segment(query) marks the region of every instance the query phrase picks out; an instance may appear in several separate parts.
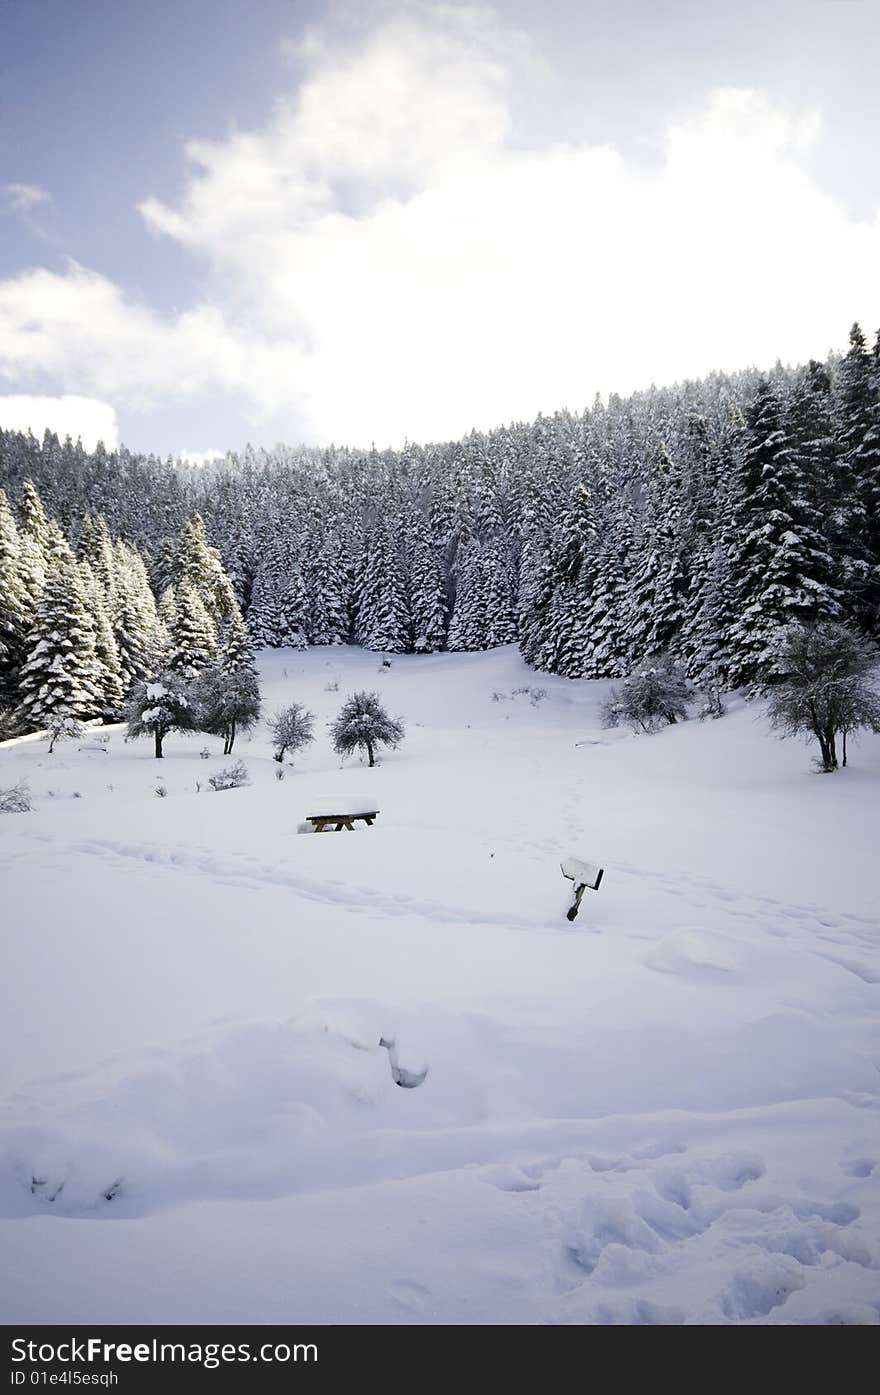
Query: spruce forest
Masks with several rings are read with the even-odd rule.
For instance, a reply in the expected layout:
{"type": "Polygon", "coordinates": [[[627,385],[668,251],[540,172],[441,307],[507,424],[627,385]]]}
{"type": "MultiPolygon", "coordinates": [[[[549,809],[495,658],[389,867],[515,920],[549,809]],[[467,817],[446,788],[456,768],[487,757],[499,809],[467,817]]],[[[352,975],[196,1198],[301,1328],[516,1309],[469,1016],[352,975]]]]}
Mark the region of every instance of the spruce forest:
{"type": "Polygon", "coordinates": [[[204,467],[58,440],[0,431],[0,708],[3,736],[36,729],[60,711],[71,718],[118,718],[132,687],[162,671],[193,678],[219,655],[247,664],[250,647],[354,644],[385,653],[485,650],[516,641],[530,666],[567,677],[618,677],[653,655],[672,655],[698,685],[719,688],[763,686],[780,674],[780,631],[791,621],[840,620],[868,638],[880,632],[880,334],[873,343],[854,325],[846,354],[763,375],[751,370],[596,402],[581,414],[566,411],[444,444],[366,451],[338,448],[250,449],[204,467]]]}

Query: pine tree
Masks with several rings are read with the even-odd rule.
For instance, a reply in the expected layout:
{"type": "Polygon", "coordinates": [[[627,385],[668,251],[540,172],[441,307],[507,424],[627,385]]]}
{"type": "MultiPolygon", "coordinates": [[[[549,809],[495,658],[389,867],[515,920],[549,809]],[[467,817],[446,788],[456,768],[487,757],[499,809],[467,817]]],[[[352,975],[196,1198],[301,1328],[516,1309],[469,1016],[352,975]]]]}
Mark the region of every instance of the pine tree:
{"type": "Polygon", "coordinates": [[[776,652],[781,629],[788,624],[834,617],[839,611],[839,594],[829,581],[834,567],[816,523],[817,519],[797,456],[785,427],[783,408],[775,383],[761,383],[748,417],[748,439],[744,465],[747,487],[744,518],[740,521],[740,538],[733,570],[737,599],[738,618],[731,630],[731,677],[734,684],[750,684],[776,673],[776,652]]]}
{"type": "Polygon", "coordinates": [[[170,628],[165,664],[167,671],[188,680],[195,679],[209,665],[215,654],[217,645],[216,628],[199,595],[188,582],[183,581],[176,593],[173,623],[170,628]]]}
{"type": "Polygon", "coordinates": [[[347,635],[347,589],[342,558],[341,540],[327,521],[315,519],[312,545],[305,572],[305,583],[308,600],[308,641],[316,645],[335,645],[345,642],[347,635]]]}
{"type": "Polygon", "coordinates": [[[88,612],[76,563],[70,553],[58,555],[49,572],[26,645],[26,658],[21,669],[19,681],[20,714],[22,722],[28,729],[38,729],[53,716],[87,719],[99,715],[103,705],[100,668],[97,658],[94,627],[88,612]]]}
{"type": "Polygon", "coordinates": [[[120,656],[109,614],[109,608],[104,590],[87,560],[79,563],[81,591],[92,623],[101,704],[98,714],[108,720],[115,720],[120,716],[125,694],[120,656]]]}
{"type": "Polygon", "coordinates": [[[116,571],[113,541],[105,517],[101,512],[93,518],[88,514],[84,517],[77,549],[78,557],[89,564],[92,572],[100,586],[106,603],[112,612],[115,601],[116,571]]]}
{"type": "Polygon", "coordinates": [[[127,694],[136,682],[144,679],[154,671],[164,641],[167,637],[157,611],[143,560],[137,552],[119,540],[114,548],[115,600],[112,616],[113,629],[119,655],[123,691],[127,694]]]}
{"type": "Polygon", "coordinates": [[[307,593],[300,560],[290,541],[276,536],[266,547],[254,581],[251,603],[247,618],[250,631],[257,646],[305,648],[310,623],[307,593]]]}
{"type": "Polygon", "coordinates": [[[23,649],[33,609],[27,588],[28,580],[18,529],[5,493],[0,489],[0,708],[6,705],[14,699],[18,668],[22,660],[23,649]]]}
{"type": "Polygon", "coordinates": [[[443,649],[446,633],[446,621],[447,609],[442,570],[425,523],[416,515],[412,520],[410,564],[410,605],[413,633],[413,650],[418,653],[432,653],[443,649]]]}
{"type": "Polygon", "coordinates": [[[513,643],[517,637],[515,582],[512,565],[502,542],[493,538],[482,548],[481,567],[483,575],[482,589],[485,600],[485,612],[486,618],[484,642],[486,649],[513,643]]]}
{"type": "Polygon", "coordinates": [[[357,641],[365,648],[379,652],[402,653],[407,650],[411,624],[398,537],[384,519],[376,525],[370,540],[357,597],[357,641]]]}
{"type": "Polygon", "coordinates": [[[175,589],[188,586],[201,601],[215,627],[224,620],[230,618],[237,603],[232,584],[224,569],[219,551],[208,544],[204,522],[200,514],[195,514],[184,526],[178,544],[174,567],[175,589]]]}
{"type": "MultiPolygon", "coordinates": [[[[18,518],[22,568],[27,593],[31,599],[31,606],[35,608],[43,587],[49,558],[50,531],[48,521],[38,492],[31,479],[26,479],[22,487],[18,510],[18,518]]],[[[30,619],[34,612],[32,608],[30,619]]]]}
{"type": "Polygon", "coordinates": [[[456,591],[448,638],[448,647],[451,652],[476,651],[486,648],[487,605],[486,586],[486,571],[483,564],[482,548],[478,542],[472,541],[460,547],[456,561],[456,591]]]}
{"type": "Polygon", "coordinates": [[[177,622],[177,600],[174,586],[168,586],[162,592],[160,596],[157,610],[158,618],[166,639],[172,635],[177,622]]]}
{"type": "Polygon", "coordinates": [[[848,558],[848,582],[854,596],[852,611],[860,624],[872,628],[878,624],[877,610],[880,603],[880,333],[873,354],[868,351],[864,335],[857,323],[850,332],[850,348],[841,363],[835,386],[839,487],[843,513],[842,527],[848,558]]]}
{"type": "Polygon", "coordinates": [[[603,517],[599,546],[588,604],[582,624],[585,638],[584,643],[583,676],[591,678],[617,677],[627,671],[627,649],[626,642],[628,567],[633,527],[630,506],[624,497],[618,501],[617,509],[613,516],[606,511],[603,517]]]}
{"type": "Polygon", "coordinates": [[[628,658],[634,662],[641,657],[665,653],[671,648],[684,619],[684,603],[689,580],[682,550],[682,523],[679,481],[664,446],[658,453],[651,476],[636,556],[633,560],[627,595],[627,623],[623,641],[628,658]]]}

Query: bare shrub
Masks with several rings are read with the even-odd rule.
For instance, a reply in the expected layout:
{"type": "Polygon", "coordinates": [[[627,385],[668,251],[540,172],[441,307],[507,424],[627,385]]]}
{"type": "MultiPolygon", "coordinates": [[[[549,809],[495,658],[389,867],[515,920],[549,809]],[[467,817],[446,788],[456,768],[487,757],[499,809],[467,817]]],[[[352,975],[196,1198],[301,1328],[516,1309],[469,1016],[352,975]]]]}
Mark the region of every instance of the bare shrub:
{"type": "Polygon", "coordinates": [[[212,791],[222,791],[249,785],[250,779],[247,768],[242,760],[238,760],[234,764],[219,771],[210,777],[208,783],[212,791]]]}
{"type": "Polygon", "coordinates": [[[9,813],[31,812],[33,807],[31,794],[27,781],[22,778],[16,784],[0,790],[0,812],[9,813]]]}

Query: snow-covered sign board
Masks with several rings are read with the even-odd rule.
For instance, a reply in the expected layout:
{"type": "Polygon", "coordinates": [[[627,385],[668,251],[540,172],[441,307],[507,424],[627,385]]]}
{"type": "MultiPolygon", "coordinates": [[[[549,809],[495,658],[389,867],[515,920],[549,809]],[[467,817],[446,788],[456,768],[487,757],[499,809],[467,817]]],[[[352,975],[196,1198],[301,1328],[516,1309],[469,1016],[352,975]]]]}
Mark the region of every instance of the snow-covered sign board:
{"type": "Polygon", "coordinates": [[[568,858],[561,863],[561,870],[566,878],[573,881],[576,886],[584,886],[594,890],[598,890],[605,870],[593,864],[574,858],[568,858]]]}
{"type": "Polygon", "coordinates": [[[567,919],[572,922],[577,916],[583,894],[588,887],[594,891],[598,890],[603,876],[603,869],[594,864],[571,857],[564,860],[561,864],[563,875],[574,883],[574,897],[566,912],[567,919]]]}

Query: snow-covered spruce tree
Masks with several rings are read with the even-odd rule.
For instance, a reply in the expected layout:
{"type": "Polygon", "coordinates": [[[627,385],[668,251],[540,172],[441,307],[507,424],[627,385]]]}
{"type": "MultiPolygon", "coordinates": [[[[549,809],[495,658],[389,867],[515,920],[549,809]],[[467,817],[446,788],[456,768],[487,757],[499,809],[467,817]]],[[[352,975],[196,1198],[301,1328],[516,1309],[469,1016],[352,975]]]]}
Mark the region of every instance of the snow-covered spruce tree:
{"type": "Polygon", "coordinates": [[[682,551],[682,523],[679,479],[664,445],[657,453],[650,480],[636,556],[632,564],[627,595],[627,621],[623,641],[627,656],[667,652],[684,620],[684,603],[689,581],[682,551]]]}
{"type": "Polygon", "coordinates": [[[195,679],[209,664],[215,655],[217,645],[216,628],[200,597],[188,582],[183,582],[174,597],[174,611],[165,658],[165,665],[170,672],[176,673],[189,680],[195,679]]]}
{"type": "Polygon", "coordinates": [[[12,702],[15,693],[18,669],[21,663],[24,645],[32,613],[32,604],[27,590],[28,580],[18,529],[5,492],[0,488],[0,709],[12,702]]]}
{"type": "Polygon", "coordinates": [[[297,753],[315,739],[313,733],[314,715],[301,704],[295,702],[275,712],[269,719],[268,725],[274,748],[273,759],[282,764],[288,752],[297,753]]]}
{"type": "Polygon", "coordinates": [[[361,691],[348,698],[330,728],[333,747],[338,754],[345,756],[356,750],[367,752],[369,767],[375,766],[375,752],[382,746],[397,747],[406,734],[402,723],[388,714],[381,702],[378,693],[361,691]]]}
{"type": "Polygon", "coordinates": [[[313,531],[304,569],[304,579],[308,602],[308,641],[315,645],[335,645],[345,641],[348,634],[347,599],[347,584],[343,565],[341,541],[329,518],[319,517],[312,520],[313,531]]]}
{"type": "Polygon", "coordinates": [[[875,632],[880,630],[880,430],[880,332],[873,354],[868,351],[864,335],[859,325],[854,323],[850,333],[850,348],[840,365],[834,388],[839,508],[841,529],[847,553],[854,600],[852,611],[860,624],[875,632]]]}
{"type": "Polygon", "coordinates": [[[413,634],[413,650],[418,653],[433,653],[442,649],[445,641],[447,608],[442,570],[426,524],[416,515],[412,515],[409,568],[410,580],[410,605],[413,634]]]}
{"type": "Polygon", "coordinates": [[[49,523],[37,488],[30,479],[26,479],[22,486],[18,508],[18,520],[22,538],[33,545],[39,562],[44,566],[49,548],[49,523]]]}
{"type": "Polygon", "coordinates": [[[478,651],[486,647],[487,623],[486,571],[483,565],[482,549],[479,543],[473,540],[459,547],[456,563],[456,586],[454,603],[447,643],[451,652],[465,652],[478,651]]]}
{"type": "Polygon", "coordinates": [[[625,649],[625,627],[627,616],[628,563],[632,533],[631,508],[622,500],[613,516],[606,510],[603,516],[602,533],[593,576],[589,600],[580,623],[583,637],[583,676],[591,678],[617,677],[626,672],[625,649]]]}
{"type": "Polygon", "coordinates": [[[300,550],[291,543],[286,549],[286,572],[281,594],[282,627],[281,642],[284,646],[299,650],[307,648],[310,624],[309,603],[300,550]]]}
{"type": "Polygon", "coordinates": [[[279,647],[284,643],[285,621],[283,603],[283,594],[286,583],[279,543],[275,540],[263,549],[254,577],[247,617],[248,628],[257,648],[279,647]]]}
{"type": "Polygon", "coordinates": [[[301,649],[306,647],[309,624],[308,603],[301,561],[291,540],[276,535],[266,546],[255,576],[247,619],[250,632],[257,647],[289,647],[301,649]]]}
{"type": "Polygon", "coordinates": [[[744,512],[744,479],[738,446],[732,441],[728,470],[719,470],[710,525],[698,545],[694,560],[685,619],[676,644],[689,676],[707,693],[726,687],[730,665],[730,631],[737,618],[733,579],[733,559],[736,555],[737,525],[744,512]]]}
{"type": "Polygon", "coordinates": [[[50,533],[49,524],[38,492],[31,479],[25,479],[18,503],[18,523],[21,571],[29,600],[28,627],[32,623],[50,562],[50,533]]]}
{"type": "Polygon", "coordinates": [[[25,659],[19,674],[19,713],[22,724],[28,729],[40,729],[54,716],[87,720],[101,714],[104,703],[101,669],[96,653],[95,629],[86,604],[80,575],[74,556],[68,550],[54,555],[25,647],[25,659]]]}
{"type": "Polygon", "coordinates": [[[120,660],[120,669],[124,692],[128,693],[134,684],[154,672],[162,646],[167,637],[158,615],[144,562],[136,550],[118,540],[114,549],[115,587],[112,623],[120,660]]]}
{"type": "Polygon", "coordinates": [[[565,520],[560,551],[558,596],[559,618],[556,622],[560,632],[556,671],[569,678],[583,677],[590,645],[584,622],[592,604],[600,548],[595,489],[583,480],[576,490],[565,520]]]}
{"type": "Polygon", "coordinates": [[[669,658],[664,657],[633,673],[617,688],[612,690],[602,708],[602,722],[604,727],[616,727],[622,724],[628,725],[635,731],[653,733],[665,724],[675,724],[680,720],[686,720],[694,695],[682,668],[669,658]]]}
{"type": "Polygon", "coordinates": [[[88,563],[94,576],[100,587],[110,614],[115,602],[116,574],[116,565],[113,542],[105,517],[101,512],[93,518],[88,513],[83,518],[77,550],[77,554],[80,560],[88,563]]]}
{"type": "Polygon", "coordinates": [[[158,600],[157,613],[162,632],[166,641],[170,638],[176,624],[177,610],[176,594],[173,585],[169,585],[162,590],[158,600]]]}
{"type": "Polygon", "coordinates": [[[107,720],[117,720],[121,714],[126,690],[123,680],[119,651],[110,617],[108,600],[103,587],[96,577],[89,562],[81,560],[79,567],[82,591],[92,623],[95,640],[95,649],[101,698],[100,716],[107,720]]]}
{"type": "Polygon", "coordinates": [[[513,566],[504,543],[496,537],[485,542],[482,550],[481,565],[483,576],[482,588],[485,599],[486,621],[484,644],[487,649],[512,643],[517,639],[515,584],[513,566]]]}
{"type": "Polygon", "coordinates": [[[128,738],[151,736],[154,741],[154,754],[157,759],[163,758],[163,745],[165,737],[172,731],[190,731],[198,729],[199,713],[190,686],[179,673],[163,672],[150,681],[136,683],[130,698],[127,709],[128,738]]]}
{"type": "Polygon", "coordinates": [[[777,384],[761,382],[748,416],[748,441],[744,463],[747,485],[745,508],[733,570],[739,616],[730,631],[732,684],[750,684],[767,679],[775,673],[778,631],[788,624],[833,617],[840,613],[839,592],[832,582],[833,564],[820,530],[821,521],[787,430],[777,384]]]}
{"type": "Polygon", "coordinates": [[[236,614],[227,624],[216,658],[198,677],[194,689],[199,711],[199,726],[202,731],[224,738],[224,756],[232,753],[237,731],[250,729],[258,720],[260,712],[260,694],[258,677],[249,636],[240,614],[236,614]]]}
{"type": "Polygon", "coordinates": [[[376,524],[368,545],[363,570],[357,590],[357,639],[364,648],[378,652],[401,653],[407,651],[411,625],[399,536],[384,517],[376,524]]]}
{"type": "Polygon", "coordinates": [[[183,527],[177,547],[174,569],[175,589],[179,593],[182,587],[188,586],[200,600],[215,627],[231,617],[237,605],[233,586],[223,566],[219,551],[208,544],[204,521],[199,513],[193,515],[183,527]]]}
{"type": "Polygon", "coordinates": [[[869,677],[880,657],[872,644],[844,625],[827,621],[808,626],[792,625],[781,634],[776,668],[781,677],[767,690],[769,722],[784,736],[803,736],[817,740],[820,749],[822,772],[831,773],[838,768],[837,738],[842,737],[842,765],[847,765],[847,736],[862,729],[880,732],[880,695],[869,677]]]}

